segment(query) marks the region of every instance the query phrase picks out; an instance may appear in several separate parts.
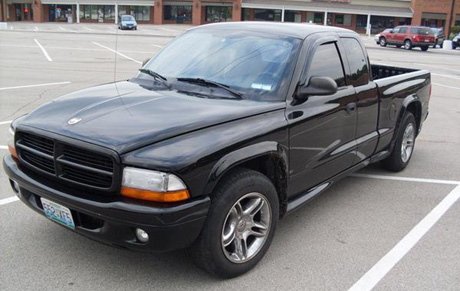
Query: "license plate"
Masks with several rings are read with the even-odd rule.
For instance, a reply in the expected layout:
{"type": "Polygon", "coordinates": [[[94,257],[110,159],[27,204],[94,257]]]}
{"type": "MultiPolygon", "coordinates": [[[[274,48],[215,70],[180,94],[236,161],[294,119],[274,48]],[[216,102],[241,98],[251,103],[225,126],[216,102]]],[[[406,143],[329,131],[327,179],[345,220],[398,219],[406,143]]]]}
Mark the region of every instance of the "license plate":
{"type": "Polygon", "coordinates": [[[426,39],[425,42],[430,42],[430,40],[426,39]]]}
{"type": "Polygon", "coordinates": [[[44,198],[41,198],[41,200],[43,207],[45,215],[50,219],[53,220],[70,228],[75,229],[75,225],[73,219],[70,209],[59,204],[51,201],[44,198]]]}

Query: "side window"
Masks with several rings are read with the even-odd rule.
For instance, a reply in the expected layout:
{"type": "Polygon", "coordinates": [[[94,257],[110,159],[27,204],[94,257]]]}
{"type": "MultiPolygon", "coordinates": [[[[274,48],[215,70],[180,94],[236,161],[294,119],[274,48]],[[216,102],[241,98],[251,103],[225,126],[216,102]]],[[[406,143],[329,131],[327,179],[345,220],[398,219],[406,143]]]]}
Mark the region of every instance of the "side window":
{"type": "Polygon", "coordinates": [[[350,68],[351,75],[347,77],[351,80],[351,84],[356,87],[368,84],[369,80],[369,70],[367,60],[360,44],[356,39],[352,38],[342,38],[342,42],[345,48],[346,53],[350,68]]]}
{"type": "Polygon", "coordinates": [[[400,33],[400,28],[398,27],[394,29],[393,28],[393,33],[400,33]]]}
{"type": "Polygon", "coordinates": [[[335,80],[338,86],[339,87],[346,86],[345,81],[342,63],[335,43],[328,43],[322,45],[318,47],[313,57],[313,60],[310,67],[308,76],[313,77],[311,76],[323,77],[330,77],[335,80]]]}
{"type": "Polygon", "coordinates": [[[410,34],[418,34],[418,29],[416,28],[411,28],[410,30],[410,34]]]}
{"type": "Polygon", "coordinates": [[[407,33],[407,27],[404,27],[400,29],[399,33],[407,33]]]}

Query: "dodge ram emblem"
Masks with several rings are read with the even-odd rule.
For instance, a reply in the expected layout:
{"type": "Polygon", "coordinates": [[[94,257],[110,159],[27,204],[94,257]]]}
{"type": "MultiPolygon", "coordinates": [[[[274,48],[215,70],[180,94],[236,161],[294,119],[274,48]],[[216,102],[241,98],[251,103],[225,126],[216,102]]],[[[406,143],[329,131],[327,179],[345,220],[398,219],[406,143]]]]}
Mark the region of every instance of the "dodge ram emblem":
{"type": "Polygon", "coordinates": [[[81,121],[83,119],[79,118],[73,118],[67,121],[69,122],[66,122],[70,125],[73,125],[81,121]]]}

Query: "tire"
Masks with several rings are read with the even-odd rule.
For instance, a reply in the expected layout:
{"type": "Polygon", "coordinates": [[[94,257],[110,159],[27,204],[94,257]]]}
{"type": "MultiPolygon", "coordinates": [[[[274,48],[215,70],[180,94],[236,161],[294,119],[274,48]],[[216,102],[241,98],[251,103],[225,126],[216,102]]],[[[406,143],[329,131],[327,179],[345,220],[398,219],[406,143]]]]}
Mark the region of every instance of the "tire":
{"type": "Polygon", "coordinates": [[[240,168],[231,171],[218,185],[213,194],[211,204],[205,224],[197,240],[189,249],[190,256],[197,265],[209,273],[224,278],[231,278],[244,274],[253,268],[263,257],[271,244],[276,228],[279,216],[279,203],[276,189],[267,177],[256,171],[244,168],[240,168]],[[245,214],[240,219],[238,213],[245,213],[238,210],[248,210],[249,206],[257,201],[260,203],[254,208],[259,210],[253,212],[254,216],[245,214]],[[246,257],[237,252],[238,246],[245,245],[246,240],[246,257]],[[247,233],[255,233],[263,236],[257,237],[247,233]],[[253,225],[254,220],[259,226],[253,225]],[[242,239],[246,234],[247,240],[242,239]],[[226,243],[225,236],[229,236],[226,243]],[[265,225],[265,230],[261,227],[265,225]]]}
{"type": "Polygon", "coordinates": [[[429,47],[427,46],[422,46],[421,49],[423,51],[428,51],[429,47]]]}
{"type": "Polygon", "coordinates": [[[397,48],[401,48],[401,45],[396,45],[397,48]]]}
{"type": "Polygon", "coordinates": [[[380,46],[385,47],[387,46],[387,42],[385,37],[381,37],[380,40],[380,46]]]}
{"type": "Polygon", "coordinates": [[[411,112],[406,112],[397,137],[394,147],[390,156],[383,160],[381,162],[382,167],[390,171],[397,172],[401,171],[406,168],[409,163],[412,156],[415,145],[416,133],[417,128],[415,118],[411,112]],[[410,151],[405,151],[409,145],[410,143],[410,151]],[[412,132],[409,134],[407,133],[411,131],[410,128],[412,128],[412,132]],[[403,144],[405,144],[406,148],[403,148],[403,144]]]}
{"type": "Polygon", "coordinates": [[[404,48],[407,50],[411,50],[412,48],[412,42],[409,40],[405,40],[404,44],[404,48]]]}

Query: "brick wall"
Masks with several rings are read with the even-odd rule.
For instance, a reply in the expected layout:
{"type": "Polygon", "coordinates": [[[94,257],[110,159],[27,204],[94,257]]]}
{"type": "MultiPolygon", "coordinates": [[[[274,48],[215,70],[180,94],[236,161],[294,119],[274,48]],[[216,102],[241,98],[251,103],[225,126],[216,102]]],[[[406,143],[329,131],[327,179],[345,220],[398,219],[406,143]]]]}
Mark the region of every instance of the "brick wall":
{"type": "Polygon", "coordinates": [[[460,0],[412,0],[411,6],[414,11],[414,14],[412,20],[412,25],[420,25],[422,22],[422,16],[423,12],[428,13],[442,13],[446,14],[446,22],[445,33],[447,33],[448,27],[452,26],[452,19],[450,13],[452,5],[452,1],[455,1],[456,3],[453,17],[455,18],[455,15],[460,14],[460,0]]]}

